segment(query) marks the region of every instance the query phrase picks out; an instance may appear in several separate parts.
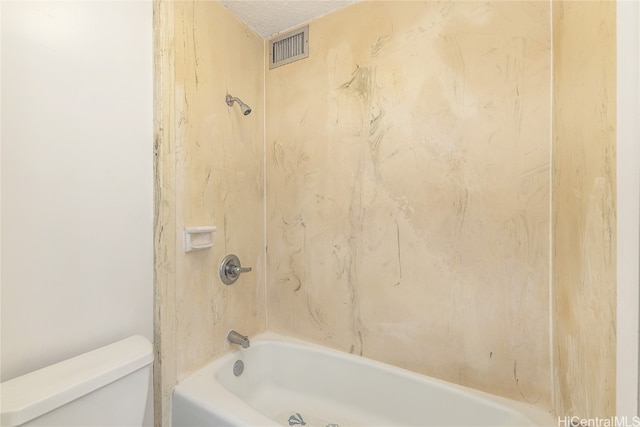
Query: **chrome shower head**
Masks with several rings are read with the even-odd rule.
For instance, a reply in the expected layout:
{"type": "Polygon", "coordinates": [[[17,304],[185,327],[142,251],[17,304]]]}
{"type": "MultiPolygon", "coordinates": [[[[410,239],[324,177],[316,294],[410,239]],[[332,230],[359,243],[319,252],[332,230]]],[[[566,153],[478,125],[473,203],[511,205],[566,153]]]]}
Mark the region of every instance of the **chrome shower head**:
{"type": "Polygon", "coordinates": [[[238,98],[237,97],[233,97],[230,95],[226,95],[226,101],[227,105],[232,106],[234,102],[234,101],[238,103],[240,107],[242,112],[245,116],[251,113],[252,109],[238,98]]]}

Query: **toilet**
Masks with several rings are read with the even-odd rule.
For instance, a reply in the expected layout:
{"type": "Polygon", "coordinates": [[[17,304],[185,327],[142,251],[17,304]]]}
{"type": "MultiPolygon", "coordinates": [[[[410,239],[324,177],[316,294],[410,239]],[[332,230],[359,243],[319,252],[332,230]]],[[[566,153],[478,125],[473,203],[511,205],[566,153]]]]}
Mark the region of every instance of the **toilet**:
{"type": "Polygon", "coordinates": [[[0,425],[4,427],[27,426],[55,427],[84,426],[137,427],[142,425],[147,401],[153,357],[152,345],[145,337],[136,335],[64,361],[4,382],[0,384],[0,425]]]}

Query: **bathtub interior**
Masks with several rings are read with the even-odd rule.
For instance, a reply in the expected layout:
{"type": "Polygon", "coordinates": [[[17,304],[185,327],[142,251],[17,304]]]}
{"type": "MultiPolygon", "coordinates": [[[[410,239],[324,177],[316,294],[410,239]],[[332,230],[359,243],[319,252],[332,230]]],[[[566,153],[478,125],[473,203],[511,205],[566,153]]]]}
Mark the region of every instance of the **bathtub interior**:
{"type": "Polygon", "coordinates": [[[214,375],[219,384],[253,409],[281,425],[340,426],[521,426],[546,425],[551,416],[534,408],[434,379],[359,357],[309,344],[304,344],[268,333],[268,339],[255,340],[250,349],[235,351],[218,362],[214,375]],[[237,359],[244,361],[244,371],[239,377],[233,374],[233,365],[237,359]]]}

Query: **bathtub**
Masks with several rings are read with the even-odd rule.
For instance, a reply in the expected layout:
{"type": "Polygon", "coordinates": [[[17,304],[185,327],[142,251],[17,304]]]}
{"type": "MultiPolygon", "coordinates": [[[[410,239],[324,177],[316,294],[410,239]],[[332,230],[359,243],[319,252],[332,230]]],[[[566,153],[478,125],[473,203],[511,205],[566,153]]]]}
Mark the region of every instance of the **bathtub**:
{"type": "Polygon", "coordinates": [[[250,348],[234,350],[181,381],[172,392],[172,427],[201,426],[317,426],[323,427],[368,426],[466,426],[557,426],[556,420],[548,413],[534,407],[435,379],[360,357],[271,333],[265,333],[252,340],[250,348]],[[234,375],[234,365],[239,359],[245,368],[239,376],[234,375]]]}

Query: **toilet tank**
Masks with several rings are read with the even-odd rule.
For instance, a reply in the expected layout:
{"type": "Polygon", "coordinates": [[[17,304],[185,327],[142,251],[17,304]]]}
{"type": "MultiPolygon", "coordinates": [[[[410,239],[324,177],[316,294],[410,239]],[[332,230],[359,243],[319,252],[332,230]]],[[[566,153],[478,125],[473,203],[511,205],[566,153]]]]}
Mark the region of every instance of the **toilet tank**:
{"type": "Polygon", "coordinates": [[[50,366],[7,381],[0,384],[0,423],[1,427],[28,426],[88,426],[142,426],[148,395],[153,357],[152,345],[146,338],[136,335],[50,366]]]}

